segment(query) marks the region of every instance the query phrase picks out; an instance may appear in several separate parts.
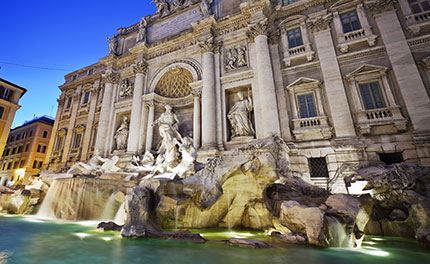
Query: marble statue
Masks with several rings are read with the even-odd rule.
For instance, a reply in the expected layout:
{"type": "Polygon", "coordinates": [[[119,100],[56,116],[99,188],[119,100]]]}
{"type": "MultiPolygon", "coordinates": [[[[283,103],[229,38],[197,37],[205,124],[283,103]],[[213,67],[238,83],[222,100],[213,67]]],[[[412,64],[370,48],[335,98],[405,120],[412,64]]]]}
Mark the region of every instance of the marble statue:
{"type": "Polygon", "coordinates": [[[156,6],[157,11],[156,14],[159,14],[161,17],[169,14],[170,10],[169,12],[170,9],[168,0],[153,0],[153,2],[156,6]]]}
{"type": "Polygon", "coordinates": [[[116,172],[120,170],[120,168],[116,166],[117,161],[118,163],[119,157],[115,156],[110,159],[106,158],[102,158],[99,151],[97,150],[96,149],[93,156],[87,163],[83,162],[79,162],[71,166],[71,167],[67,172],[67,173],[72,174],[78,173],[83,174],[93,174],[109,172],[116,172]]]}
{"type": "Polygon", "coordinates": [[[141,42],[146,43],[147,39],[147,22],[145,18],[143,16],[140,21],[139,23],[138,32],[136,39],[137,44],[139,42],[141,42]]]}
{"type": "Polygon", "coordinates": [[[152,172],[154,168],[155,159],[153,154],[147,150],[142,157],[136,155],[132,157],[132,161],[131,164],[127,165],[126,169],[127,171],[138,172],[152,172]]]}
{"type": "Polygon", "coordinates": [[[248,65],[246,55],[246,46],[240,45],[237,46],[226,50],[225,67],[226,71],[234,70],[238,68],[244,67],[248,65]]]}
{"type": "Polygon", "coordinates": [[[236,69],[236,66],[237,54],[235,49],[228,49],[227,51],[226,62],[225,66],[226,70],[232,70],[236,69]]]}
{"type": "Polygon", "coordinates": [[[202,0],[200,6],[202,12],[204,16],[208,16],[212,14],[211,7],[210,7],[213,1],[214,0],[202,0]]]}
{"type": "Polygon", "coordinates": [[[119,127],[116,131],[114,137],[114,138],[116,142],[116,149],[119,150],[125,150],[127,147],[127,143],[129,132],[129,127],[128,118],[127,116],[123,116],[122,121],[119,127]]]}
{"type": "Polygon", "coordinates": [[[231,130],[232,138],[236,137],[245,136],[254,136],[255,132],[254,130],[249,116],[253,108],[253,106],[251,98],[244,99],[242,91],[237,93],[239,99],[232,107],[229,112],[227,116],[230,122],[231,126],[231,130]]]}
{"type": "Polygon", "coordinates": [[[182,141],[182,137],[178,130],[178,124],[179,122],[177,117],[172,111],[172,107],[169,105],[165,105],[165,112],[161,114],[159,118],[154,122],[153,122],[152,126],[159,125],[159,133],[162,139],[159,147],[157,151],[158,154],[164,154],[173,141],[175,143],[182,141]]]}
{"type": "Polygon", "coordinates": [[[238,46],[236,47],[237,55],[237,66],[238,68],[242,67],[247,66],[246,53],[246,47],[244,46],[238,46]]]}
{"type": "Polygon", "coordinates": [[[119,94],[119,96],[123,98],[123,97],[127,97],[132,96],[133,92],[132,86],[129,81],[128,79],[123,79],[121,82],[119,94]]]}
{"type": "Polygon", "coordinates": [[[118,39],[114,36],[116,35],[112,35],[112,38],[106,37],[108,38],[106,38],[109,43],[108,50],[109,48],[109,53],[112,54],[117,55],[118,41],[118,39]]]}

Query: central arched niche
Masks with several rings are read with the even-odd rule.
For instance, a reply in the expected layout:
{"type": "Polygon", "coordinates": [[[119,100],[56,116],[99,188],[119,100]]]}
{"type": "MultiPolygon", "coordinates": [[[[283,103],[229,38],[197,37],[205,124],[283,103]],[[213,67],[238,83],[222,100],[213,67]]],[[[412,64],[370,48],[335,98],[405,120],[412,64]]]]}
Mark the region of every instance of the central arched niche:
{"type": "Polygon", "coordinates": [[[191,94],[192,88],[188,85],[194,81],[193,75],[186,68],[176,67],[171,69],[165,73],[163,75],[158,82],[155,88],[154,92],[159,95],[164,97],[171,98],[181,98],[191,94]]]}

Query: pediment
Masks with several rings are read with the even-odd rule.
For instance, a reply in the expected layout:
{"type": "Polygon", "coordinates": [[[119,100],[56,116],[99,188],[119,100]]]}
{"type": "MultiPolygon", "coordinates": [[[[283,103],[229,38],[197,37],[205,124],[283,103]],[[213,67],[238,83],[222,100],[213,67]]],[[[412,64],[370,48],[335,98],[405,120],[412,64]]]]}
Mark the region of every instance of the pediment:
{"type": "Polygon", "coordinates": [[[360,0],[350,1],[352,0],[341,0],[339,1],[338,1],[331,6],[329,7],[329,11],[336,11],[340,9],[343,9],[348,8],[352,6],[355,6],[361,2],[360,0]]]}
{"type": "Polygon", "coordinates": [[[345,76],[347,77],[351,77],[359,75],[368,74],[370,73],[381,72],[381,73],[387,71],[388,68],[386,67],[373,65],[367,64],[363,64],[363,65],[359,67],[350,73],[345,76]]]}
{"type": "Polygon", "coordinates": [[[295,87],[314,86],[318,86],[322,83],[320,81],[315,79],[305,77],[301,77],[295,81],[287,86],[287,90],[288,89],[295,87]]]}
{"type": "Polygon", "coordinates": [[[281,22],[279,24],[280,27],[285,26],[290,26],[296,24],[298,24],[306,20],[306,16],[302,15],[292,15],[294,16],[289,16],[281,22]]]}
{"type": "Polygon", "coordinates": [[[77,125],[74,129],[74,131],[80,133],[78,132],[82,132],[84,131],[86,126],[84,125],[86,124],[81,124],[77,125]]]}

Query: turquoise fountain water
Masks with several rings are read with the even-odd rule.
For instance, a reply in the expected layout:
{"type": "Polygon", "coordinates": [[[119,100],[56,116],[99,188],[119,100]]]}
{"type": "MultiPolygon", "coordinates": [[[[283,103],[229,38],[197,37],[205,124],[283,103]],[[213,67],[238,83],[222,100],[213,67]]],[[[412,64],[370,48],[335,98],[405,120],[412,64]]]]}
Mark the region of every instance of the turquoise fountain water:
{"type": "Polygon", "coordinates": [[[380,264],[389,263],[430,263],[430,252],[420,248],[414,240],[397,238],[366,237],[362,248],[358,250],[351,250],[339,248],[325,248],[280,244],[276,244],[277,248],[267,249],[254,249],[240,248],[226,245],[218,241],[229,236],[257,239],[268,239],[264,234],[246,231],[208,230],[197,230],[210,241],[204,244],[166,241],[151,239],[141,239],[137,240],[120,238],[117,232],[100,232],[95,230],[94,223],[86,222],[80,224],[69,222],[47,222],[31,217],[0,215],[0,263],[42,263],[46,264],[71,263],[170,263],[233,263],[237,264],[264,263],[353,263],[367,264],[376,263],[380,264]]]}

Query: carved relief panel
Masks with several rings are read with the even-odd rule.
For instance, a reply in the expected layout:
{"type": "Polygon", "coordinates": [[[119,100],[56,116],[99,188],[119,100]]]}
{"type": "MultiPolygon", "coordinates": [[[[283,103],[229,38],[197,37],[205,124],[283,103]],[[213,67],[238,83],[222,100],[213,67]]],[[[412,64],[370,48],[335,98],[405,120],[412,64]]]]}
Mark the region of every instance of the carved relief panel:
{"type": "Polygon", "coordinates": [[[237,45],[225,49],[224,52],[224,68],[225,72],[229,72],[243,68],[249,67],[248,50],[246,45],[237,45]]]}

